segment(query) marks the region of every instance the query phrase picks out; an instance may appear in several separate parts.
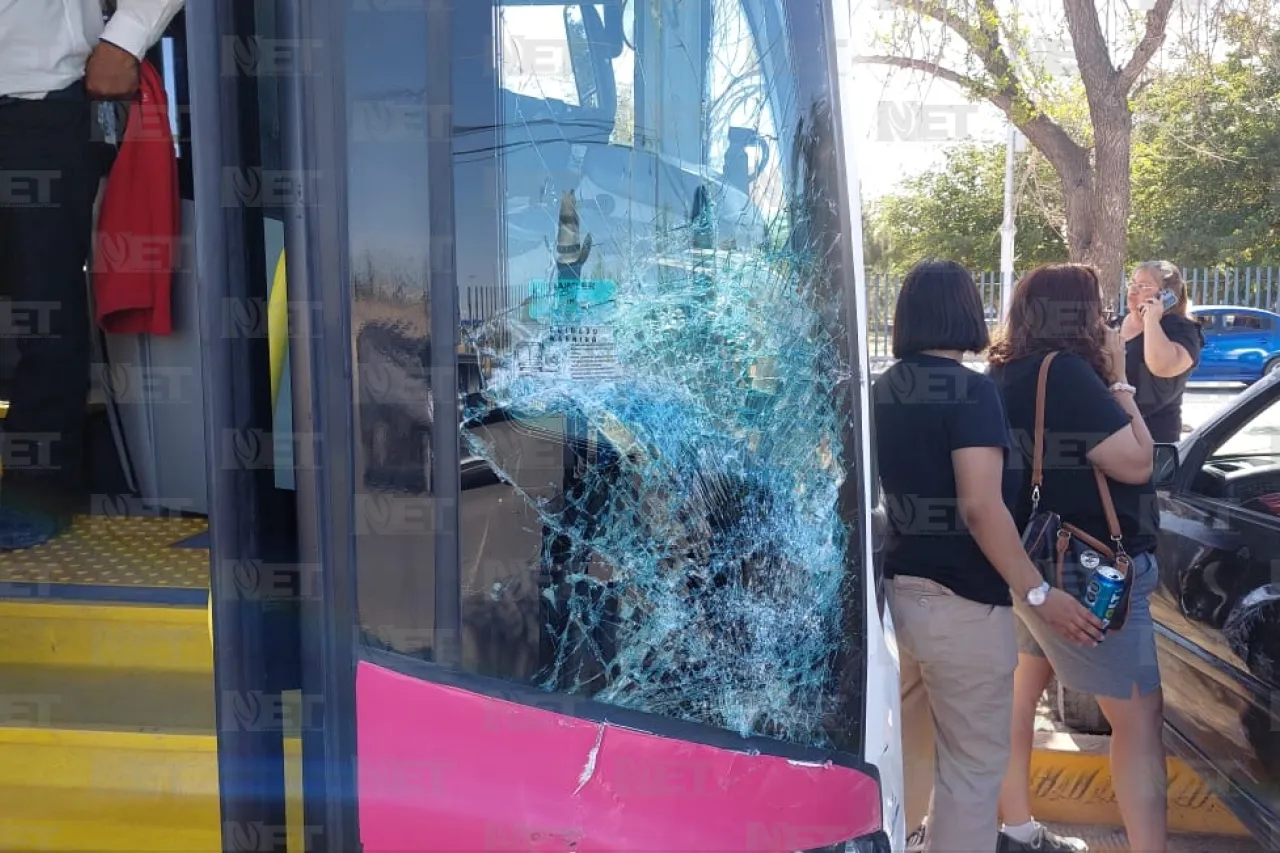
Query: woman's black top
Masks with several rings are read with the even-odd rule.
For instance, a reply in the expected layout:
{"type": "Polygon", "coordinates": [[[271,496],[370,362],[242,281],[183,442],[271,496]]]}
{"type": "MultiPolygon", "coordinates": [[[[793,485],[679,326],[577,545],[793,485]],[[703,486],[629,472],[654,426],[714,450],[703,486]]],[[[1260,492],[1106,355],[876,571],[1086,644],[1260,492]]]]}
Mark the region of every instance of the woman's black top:
{"type": "MultiPolygon", "coordinates": [[[[1108,387],[1084,359],[1072,353],[1062,352],[1054,359],[1049,370],[1046,399],[1043,480],[1040,508],[1050,510],[1102,542],[1111,540],[1093,469],[1086,456],[1096,445],[1130,424],[1129,416],[1112,397],[1108,387]]],[[[1015,447],[1020,451],[1014,455],[1024,474],[1013,517],[1021,530],[1031,515],[1031,480],[1038,374],[1044,355],[1033,355],[988,370],[1003,396],[1015,447]]],[[[1160,520],[1154,484],[1130,485],[1108,479],[1125,549],[1132,556],[1154,549],[1160,520]]]]}
{"type": "Polygon", "coordinates": [[[1126,342],[1126,382],[1136,387],[1135,401],[1154,440],[1161,443],[1175,443],[1181,440],[1181,419],[1183,395],[1188,378],[1198,364],[1204,344],[1203,332],[1198,323],[1180,315],[1165,314],[1159,324],[1170,342],[1183,346],[1191,357],[1194,364],[1183,373],[1169,378],[1154,376],[1147,367],[1144,357],[1145,332],[1126,342]]]}
{"type": "Polygon", "coordinates": [[[889,521],[884,573],[889,579],[900,574],[932,580],[967,599],[987,605],[1011,606],[1009,587],[981,551],[959,515],[952,451],[969,447],[1002,447],[1006,461],[1002,486],[1005,503],[1010,506],[1017,492],[1017,475],[1008,469],[1009,433],[1000,395],[991,379],[951,359],[917,353],[894,364],[874,382],[873,393],[876,460],[889,521]]]}

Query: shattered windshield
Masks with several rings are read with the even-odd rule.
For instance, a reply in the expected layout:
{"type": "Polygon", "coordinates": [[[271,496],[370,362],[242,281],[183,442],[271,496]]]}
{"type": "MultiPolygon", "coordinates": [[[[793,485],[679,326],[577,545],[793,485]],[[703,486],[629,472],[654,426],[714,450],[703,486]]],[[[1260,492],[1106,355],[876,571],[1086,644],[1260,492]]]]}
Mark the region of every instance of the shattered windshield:
{"type": "MultiPolygon", "coordinates": [[[[490,16],[460,4],[454,44],[456,247],[462,373],[461,662],[465,670],[645,712],[808,746],[849,748],[861,719],[861,577],[852,314],[852,276],[822,5],[778,0],[620,0],[593,5],[497,3],[490,16]]],[[[361,570],[360,610],[372,642],[430,659],[433,650],[385,627],[427,623],[438,611],[361,570]]],[[[389,359],[399,343],[373,323],[362,331],[361,359],[389,359]]],[[[375,488],[407,488],[391,462],[375,488]]],[[[366,406],[361,421],[385,417],[366,406]]]]}

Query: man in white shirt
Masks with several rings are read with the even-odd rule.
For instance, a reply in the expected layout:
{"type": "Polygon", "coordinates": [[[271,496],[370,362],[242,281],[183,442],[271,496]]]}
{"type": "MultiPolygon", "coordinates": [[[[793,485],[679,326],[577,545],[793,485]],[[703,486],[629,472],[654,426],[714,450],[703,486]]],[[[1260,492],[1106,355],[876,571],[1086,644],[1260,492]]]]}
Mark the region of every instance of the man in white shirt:
{"type": "Polygon", "coordinates": [[[131,99],[138,89],[140,59],[158,39],[182,5],[181,0],[119,0],[106,22],[101,0],[0,0],[0,295],[10,300],[9,311],[0,311],[0,334],[16,339],[20,357],[8,395],[9,408],[0,445],[0,551],[37,545],[64,530],[83,495],[82,473],[91,344],[87,283],[84,270],[91,242],[92,210],[100,176],[92,142],[96,120],[93,100],[131,99]]]}

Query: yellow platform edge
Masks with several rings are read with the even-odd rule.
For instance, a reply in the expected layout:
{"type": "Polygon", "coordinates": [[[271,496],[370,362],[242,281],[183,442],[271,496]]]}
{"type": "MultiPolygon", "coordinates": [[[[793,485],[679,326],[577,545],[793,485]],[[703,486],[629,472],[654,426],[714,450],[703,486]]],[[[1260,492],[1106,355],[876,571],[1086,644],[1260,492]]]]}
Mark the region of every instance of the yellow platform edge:
{"type": "Polygon", "coordinates": [[[212,678],[213,666],[205,608],[134,604],[117,604],[53,601],[47,600],[0,601],[0,663],[209,673],[212,678]]]}
{"type": "MultiPolygon", "coordinates": [[[[1031,806],[1036,818],[1047,822],[1121,828],[1122,823],[1113,788],[1108,751],[1108,738],[1057,732],[1038,732],[1031,763],[1031,806]]],[[[1173,833],[1241,837],[1249,837],[1247,830],[1185,761],[1170,755],[1167,759],[1168,787],[1168,830],[1173,833]]]]}

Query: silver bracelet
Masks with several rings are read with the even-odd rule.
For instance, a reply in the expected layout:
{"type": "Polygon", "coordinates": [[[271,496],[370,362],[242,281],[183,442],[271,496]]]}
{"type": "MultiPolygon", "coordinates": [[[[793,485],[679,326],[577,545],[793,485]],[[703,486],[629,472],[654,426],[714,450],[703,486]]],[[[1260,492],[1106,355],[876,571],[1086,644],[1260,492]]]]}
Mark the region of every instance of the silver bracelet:
{"type": "Polygon", "coordinates": [[[1132,385],[1122,382],[1115,382],[1110,386],[1109,391],[1114,392],[1126,393],[1131,395],[1136,394],[1136,387],[1132,385]]]}

